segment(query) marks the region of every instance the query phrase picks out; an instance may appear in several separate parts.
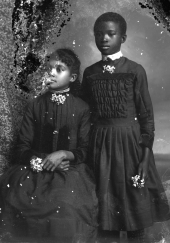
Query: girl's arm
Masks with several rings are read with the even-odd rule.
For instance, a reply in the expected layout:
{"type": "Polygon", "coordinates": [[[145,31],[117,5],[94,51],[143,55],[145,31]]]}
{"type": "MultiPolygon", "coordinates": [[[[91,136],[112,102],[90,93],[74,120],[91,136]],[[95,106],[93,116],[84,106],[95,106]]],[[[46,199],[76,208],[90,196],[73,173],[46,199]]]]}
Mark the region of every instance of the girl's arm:
{"type": "Polygon", "coordinates": [[[73,153],[75,158],[73,162],[75,164],[84,163],[86,160],[88,149],[89,142],[90,126],[91,128],[90,121],[90,111],[88,105],[86,105],[86,107],[83,112],[81,118],[80,123],[79,121],[79,126],[77,138],[77,148],[70,151],[74,152],[73,153]]]}
{"type": "Polygon", "coordinates": [[[56,169],[68,170],[70,164],[79,164],[85,162],[87,154],[89,138],[90,126],[90,112],[88,107],[87,105],[83,112],[80,119],[77,137],[77,148],[70,151],[60,150],[52,153],[47,156],[43,161],[43,167],[49,171],[53,171],[56,169]]]}
{"type": "Polygon", "coordinates": [[[89,97],[90,99],[89,94],[89,88],[87,80],[88,72],[88,68],[86,68],[83,74],[83,77],[81,87],[81,98],[86,102],[89,104],[90,100],[89,97]]]}
{"type": "Polygon", "coordinates": [[[136,77],[135,96],[135,101],[137,113],[137,115],[140,125],[141,134],[140,138],[139,143],[142,147],[143,151],[143,156],[140,164],[138,170],[139,176],[140,174],[143,179],[147,178],[149,163],[150,157],[152,152],[152,148],[154,139],[154,129],[155,131],[154,124],[154,119],[153,108],[148,88],[148,83],[146,73],[144,69],[141,65],[138,65],[137,73],[136,77]]]}

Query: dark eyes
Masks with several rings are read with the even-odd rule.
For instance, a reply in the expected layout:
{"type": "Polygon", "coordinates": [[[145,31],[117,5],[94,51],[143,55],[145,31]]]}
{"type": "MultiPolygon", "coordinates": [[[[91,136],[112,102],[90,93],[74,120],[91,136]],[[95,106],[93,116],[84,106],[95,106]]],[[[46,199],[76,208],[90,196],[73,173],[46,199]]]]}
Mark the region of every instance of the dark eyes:
{"type": "MultiPolygon", "coordinates": [[[[55,68],[58,73],[60,73],[66,70],[65,69],[65,68],[61,66],[56,66],[55,68]]],[[[48,70],[48,72],[51,72],[53,68],[49,67],[48,70]]]]}
{"type": "Polygon", "coordinates": [[[59,66],[56,67],[57,72],[62,72],[64,70],[59,66]]]}
{"type": "Polygon", "coordinates": [[[112,32],[106,33],[97,32],[96,34],[95,32],[95,37],[104,37],[102,36],[107,35],[111,37],[117,34],[112,32]]]}

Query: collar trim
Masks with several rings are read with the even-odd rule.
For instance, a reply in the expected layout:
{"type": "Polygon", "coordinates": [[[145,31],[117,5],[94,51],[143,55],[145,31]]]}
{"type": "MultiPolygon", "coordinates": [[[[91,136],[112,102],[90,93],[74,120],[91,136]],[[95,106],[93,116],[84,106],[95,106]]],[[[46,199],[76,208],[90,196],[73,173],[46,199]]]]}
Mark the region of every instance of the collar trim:
{"type": "Polygon", "coordinates": [[[113,60],[113,61],[117,59],[118,59],[123,56],[122,51],[121,53],[121,49],[120,51],[111,55],[107,55],[106,57],[106,55],[102,55],[102,59],[103,61],[107,61],[107,58],[109,58],[113,60]]]}
{"type": "Polygon", "coordinates": [[[70,90],[70,88],[67,88],[67,89],[55,91],[52,91],[52,93],[56,94],[60,94],[69,92],[70,90]]]}

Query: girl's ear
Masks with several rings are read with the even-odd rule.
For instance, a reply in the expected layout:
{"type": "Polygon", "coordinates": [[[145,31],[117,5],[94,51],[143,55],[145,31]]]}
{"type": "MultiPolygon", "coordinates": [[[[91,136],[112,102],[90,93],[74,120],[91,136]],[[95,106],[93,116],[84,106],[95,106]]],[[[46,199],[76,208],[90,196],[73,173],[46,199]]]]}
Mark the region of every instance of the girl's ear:
{"type": "Polygon", "coordinates": [[[74,82],[77,78],[77,74],[72,74],[71,77],[70,82],[74,82]]]}
{"type": "Polygon", "coordinates": [[[125,33],[123,36],[122,34],[122,38],[121,42],[122,44],[126,41],[127,37],[127,35],[125,33]]]}

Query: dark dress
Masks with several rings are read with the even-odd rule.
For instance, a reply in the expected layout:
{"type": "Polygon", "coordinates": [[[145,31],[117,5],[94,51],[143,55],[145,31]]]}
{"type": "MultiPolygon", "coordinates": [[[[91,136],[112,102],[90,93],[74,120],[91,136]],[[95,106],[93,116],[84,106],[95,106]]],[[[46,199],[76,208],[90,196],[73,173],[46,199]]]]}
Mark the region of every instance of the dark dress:
{"type": "Polygon", "coordinates": [[[133,187],[131,177],[137,175],[138,171],[138,166],[142,158],[142,150],[145,146],[150,148],[152,152],[152,148],[154,137],[154,121],[152,104],[148,90],[148,85],[145,71],[142,66],[122,56],[121,58],[114,61],[100,61],[85,69],[82,86],[82,96],[89,104],[91,109],[93,126],[91,134],[90,145],[90,158],[92,161],[97,183],[97,193],[99,200],[99,225],[102,230],[117,230],[132,231],[151,226],[154,222],[166,220],[170,218],[168,202],[160,179],[156,169],[153,154],[151,153],[149,169],[149,177],[145,184],[145,187],[140,189],[133,187]],[[107,71],[103,72],[103,65],[115,66],[115,70],[112,74],[107,71]]]}
{"type": "Polygon", "coordinates": [[[58,105],[51,100],[52,93],[49,92],[35,99],[28,105],[22,124],[19,136],[19,146],[18,144],[19,158],[15,165],[6,172],[0,179],[0,206],[1,210],[0,219],[2,232],[7,231],[11,232],[17,236],[23,236],[35,238],[48,242],[54,239],[54,242],[76,242],[81,239],[84,242],[94,242],[96,233],[97,219],[97,200],[95,192],[95,186],[93,182],[93,175],[89,168],[85,163],[87,151],[89,136],[90,125],[89,120],[90,114],[88,105],[80,99],[69,93],[64,104],[58,105]],[[49,172],[44,170],[41,172],[35,172],[30,167],[30,158],[34,155],[43,158],[50,153],[58,150],[65,150],[72,151],[75,157],[68,171],[55,170],[54,172],[49,172]]]}

